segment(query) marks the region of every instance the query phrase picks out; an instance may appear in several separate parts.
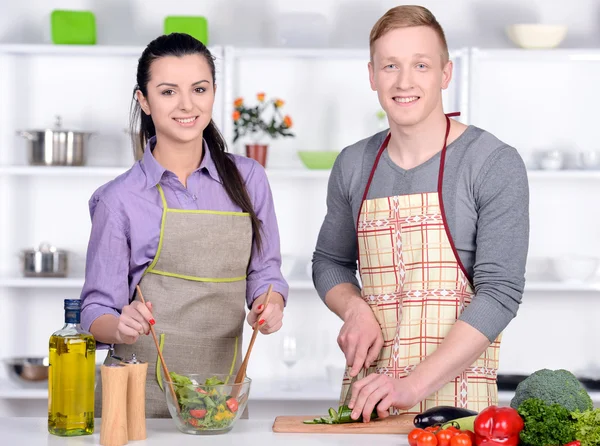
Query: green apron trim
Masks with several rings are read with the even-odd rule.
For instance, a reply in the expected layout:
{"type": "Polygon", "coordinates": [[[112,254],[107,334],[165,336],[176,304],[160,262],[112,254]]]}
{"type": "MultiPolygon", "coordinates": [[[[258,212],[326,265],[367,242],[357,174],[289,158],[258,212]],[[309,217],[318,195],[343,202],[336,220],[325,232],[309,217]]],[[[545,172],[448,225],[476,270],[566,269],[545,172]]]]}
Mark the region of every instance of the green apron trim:
{"type": "Polygon", "coordinates": [[[230,278],[203,278],[194,276],[190,276],[173,273],[166,272],[158,270],[153,270],[148,272],[150,273],[170,277],[178,278],[188,280],[200,282],[225,283],[235,282],[247,279],[246,275],[238,277],[230,278]]]}
{"type": "Polygon", "coordinates": [[[229,377],[232,376],[234,370],[237,357],[238,349],[238,339],[237,335],[235,339],[234,354],[233,359],[228,376],[226,380],[225,384],[228,384],[229,377]]]}
{"type": "Polygon", "coordinates": [[[168,208],[162,187],[158,183],[157,186],[163,205],[163,211],[161,221],[159,241],[157,251],[155,256],[152,262],[148,268],[144,272],[142,277],[147,273],[152,272],[159,258],[162,249],[163,239],[164,230],[166,218],[166,213],[168,208]]]}
{"type": "Polygon", "coordinates": [[[178,209],[168,208],[166,212],[177,213],[203,214],[222,215],[242,216],[246,217],[251,214],[243,212],[225,211],[199,210],[192,210],[178,209]]]}
{"type": "Polygon", "coordinates": [[[246,217],[250,215],[249,213],[241,212],[212,211],[208,210],[192,210],[172,209],[168,208],[164,192],[160,184],[157,184],[157,188],[159,192],[163,206],[163,210],[161,222],[159,241],[157,251],[155,256],[148,268],[144,271],[143,276],[148,273],[194,281],[216,283],[230,283],[247,279],[247,275],[231,278],[204,278],[200,277],[183,275],[156,270],[154,269],[159,259],[162,248],[164,236],[165,218],[167,212],[180,213],[212,214],[219,215],[225,215],[242,216],[246,217]]]}

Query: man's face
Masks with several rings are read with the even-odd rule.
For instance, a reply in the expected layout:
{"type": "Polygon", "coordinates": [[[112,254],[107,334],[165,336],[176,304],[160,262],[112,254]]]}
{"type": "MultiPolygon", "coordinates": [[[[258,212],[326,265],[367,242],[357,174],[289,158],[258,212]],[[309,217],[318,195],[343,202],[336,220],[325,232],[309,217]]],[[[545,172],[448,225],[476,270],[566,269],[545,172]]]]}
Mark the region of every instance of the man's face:
{"type": "Polygon", "coordinates": [[[421,123],[437,108],[442,112],[442,90],[447,88],[452,76],[452,65],[450,61],[444,63],[443,49],[440,39],[433,29],[423,26],[394,29],[374,42],[372,60],[369,64],[370,87],[377,92],[380,104],[387,114],[390,121],[400,126],[411,126],[421,123]]]}

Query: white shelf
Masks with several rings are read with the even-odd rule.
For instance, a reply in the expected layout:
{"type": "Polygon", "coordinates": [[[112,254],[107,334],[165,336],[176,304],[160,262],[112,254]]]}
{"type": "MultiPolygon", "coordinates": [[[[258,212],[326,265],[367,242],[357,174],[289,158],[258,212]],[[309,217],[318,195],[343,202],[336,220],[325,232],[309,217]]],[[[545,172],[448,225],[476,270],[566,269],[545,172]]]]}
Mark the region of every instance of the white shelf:
{"type": "Polygon", "coordinates": [[[267,167],[266,171],[269,178],[270,179],[328,179],[332,170],[313,170],[305,168],[294,168],[288,169],[278,168],[268,169],[267,167]]]}
{"type": "MultiPolygon", "coordinates": [[[[74,288],[79,289],[83,287],[84,282],[84,278],[35,278],[16,277],[12,278],[0,278],[0,288],[41,288],[64,289],[70,289],[74,288]]],[[[301,280],[289,279],[288,282],[291,290],[315,290],[312,281],[308,280],[301,280]]]]}
{"type": "Polygon", "coordinates": [[[90,166],[0,166],[0,175],[23,176],[57,176],[61,177],[102,176],[110,177],[120,175],[126,171],[131,167],[112,167],[90,166]]]}
{"type": "MultiPolygon", "coordinates": [[[[305,379],[294,382],[295,390],[285,390],[285,381],[278,379],[257,379],[252,382],[250,399],[256,401],[326,401],[337,402],[340,394],[340,389],[333,386],[326,380],[321,378],[315,378],[309,380],[305,379]]],[[[25,388],[9,380],[2,380],[0,384],[0,399],[33,399],[42,400],[47,399],[48,395],[47,387],[25,388]]],[[[499,391],[498,395],[500,404],[508,405],[514,396],[514,391],[499,391]]],[[[600,391],[587,391],[596,405],[600,404],[600,391]]]]}
{"type": "Polygon", "coordinates": [[[9,288],[47,288],[58,289],[81,288],[84,282],[84,278],[36,278],[17,277],[13,278],[0,278],[0,287],[9,288]]]}
{"type": "Polygon", "coordinates": [[[600,179],[600,170],[557,170],[553,171],[549,170],[528,170],[528,179],[553,180],[565,180],[572,179],[576,180],[593,179],[600,179]]]}
{"type": "Polygon", "coordinates": [[[18,55],[84,55],[91,56],[98,55],[121,56],[135,56],[139,57],[144,49],[144,46],[118,46],[96,45],[66,45],[44,44],[2,44],[0,47],[0,53],[18,55]]]}
{"type": "Polygon", "coordinates": [[[26,400],[37,399],[47,399],[48,396],[47,381],[38,385],[27,386],[27,387],[20,385],[9,379],[0,380],[0,399],[17,399],[21,400],[28,399],[26,400]]]}
{"type": "MultiPolygon", "coordinates": [[[[132,166],[116,167],[90,166],[0,166],[0,175],[21,176],[58,176],[62,177],[69,176],[75,177],[86,176],[101,176],[110,177],[117,176],[128,170],[132,166]]],[[[328,179],[331,171],[329,170],[314,170],[302,168],[292,168],[290,169],[278,168],[267,169],[267,174],[270,179],[328,179]]]]}
{"type": "MultiPolygon", "coordinates": [[[[84,278],[34,278],[14,277],[12,278],[0,278],[0,288],[42,288],[63,289],[82,288],[84,282],[84,278]]],[[[525,291],[534,292],[600,292],[600,283],[594,282],[570,282],[547,281],[543,282],[526,282],[525,291]]],[[[288,278],[287,280],[291,291],[314,291],[314,286],[311,280],[307,279],[298,279],[288,278]]]]}
{"type": "Polygon", "coordinates": [[[540,292],[600,292],[600,283],[588,282],[569,282],[549,281],[544,282],[534,282],[526,283],[525,287],[525,291],[540,292]]]}
{"type": "Polygon", "coordinates": [[[501,49],[487,49],[475,47],[471,49],[471,54],[476,58],[482,58],[498,60],[507,60],[535,62],[538,61],[548,61],[561,62],[565,61],[594,62],[600,61],[600,52],[596,49],[570,48],[544,49],[523,49],[519,48],[501,49]]]}
{"type": "MultiPolygon", "coordinates": [[[[42,44],[0,44],[0,54],[21,55],[64,55],[68,56],[72,55],[77,56],[101,56],[140,57],[145,47],[141,46],[111,45],[76,45],[42,44]]],[[[209,46],[209,50],[214,53],[220,51],[220,48],[216,46],[212,47],[209,46]]]]}
{"type": "MultiPolygon", "coordinates": [[[[258,401],[336,401],[339,397],[339,390],[332,387],[327,381],[322,379],[306,380],[299,381],[294,383],[297,390],[285,390],[285,382],[279,379],[272,380],[264,379],[258,379],[253,381],[251,389],[251,399],[258,401]]],[[[47,384],[43,385],[27,387],[18,384],[11,380],[5,379],[0,382],[0,399],[36,399],[40,400],[47,399],[48,395],[47,384]]]]}
{"type": "Polygon", "coordinates": [[[288,48],[284,47],[262,48],[240,48],[236,47],[234,50],[235,57],[242,58],[293,58],[316,59],[363,59],[368,60],[370,56],[368,48],[362,49],[330,48],[288,48]]]}

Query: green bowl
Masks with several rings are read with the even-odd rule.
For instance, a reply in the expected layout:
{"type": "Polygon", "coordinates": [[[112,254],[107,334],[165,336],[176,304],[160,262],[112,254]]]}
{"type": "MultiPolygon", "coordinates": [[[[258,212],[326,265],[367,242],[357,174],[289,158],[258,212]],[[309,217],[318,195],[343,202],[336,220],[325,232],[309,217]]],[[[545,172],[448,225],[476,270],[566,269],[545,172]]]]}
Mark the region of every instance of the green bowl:
{"type": "Polygon", "coordinates": [[[340,152],[328,150],[330,151],[298,151],[298,155],[305,166],[309,169],[320,169],[324,170],[332,168],[336,159],[340,152]]]}

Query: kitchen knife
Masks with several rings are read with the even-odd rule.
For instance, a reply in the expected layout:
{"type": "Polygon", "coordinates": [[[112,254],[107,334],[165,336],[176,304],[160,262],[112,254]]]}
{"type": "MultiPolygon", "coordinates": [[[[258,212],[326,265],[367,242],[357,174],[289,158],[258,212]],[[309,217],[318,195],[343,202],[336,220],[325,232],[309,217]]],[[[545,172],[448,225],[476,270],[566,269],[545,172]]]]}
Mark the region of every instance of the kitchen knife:
{"type": "Polygon", "coordinates": [[[358,373],[356,376],[352,378],[351,382],[344,401],[343,406],[345,406],[347,407],[352,395],[352,386],[356,381],[358,377],[358,373]]]}

